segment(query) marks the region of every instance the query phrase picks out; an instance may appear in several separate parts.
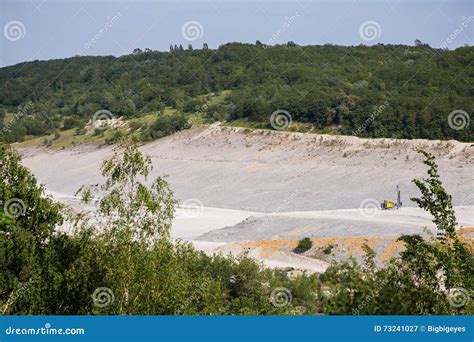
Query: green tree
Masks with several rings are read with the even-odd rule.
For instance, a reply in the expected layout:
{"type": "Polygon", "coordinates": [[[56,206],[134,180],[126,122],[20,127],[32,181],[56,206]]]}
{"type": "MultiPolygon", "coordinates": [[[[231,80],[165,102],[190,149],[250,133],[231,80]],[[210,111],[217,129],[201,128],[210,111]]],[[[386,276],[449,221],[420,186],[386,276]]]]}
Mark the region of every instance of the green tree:
{"type": "Polygon", "coordinates": [[[428,178],[421,180],[414,179],[413,181],[420,191],[423,197],[419,198],[412,198],[411,200],[418,204],[419,207],[429,212],[434,217],[433,221],[438,229],[440,230],[439,237],[442,243],[449,243],[449,240],[457,239],[456,228],[456,218],[452,203],[452,196],[448,194],[442,185],[438,171],[438,167],[435,162],[435,157],[421,149],[419,152],[425,157],[423,163],[429,167],[428,172],[428,178]]]}
{"type": "Polygon", "coordinates": [[[0,218],[0,310],[6,312],[18,306],[22,296],[27,294],[17,292],[26,284],[30,284],[24,292],[34,287],[29,283],[35,281],[37,287],[42,274],[42,265],[49,241],[54,237],[54,230],[56,225],[62,223],[61,206],[44,195],[44,188],[37,184],[36,180],[25,167],[20,164],[20,157],[12,148],[0,143],[0,201],[1,205],[0,218]],[[18,297],[18,300],[12,300],[18,297]]]}
{"type": "MultiPolygon", "coordinates": [[[[141,240],[150,239],[154,241],[169,237],[171,225],[176,206],[176,202],[173,197],[173,192],[163,177],[157,177],[148,188],[140,180],[146,181],[152,169],[151,159],[140,152],[137,145],[133,143],[125,146],[119,146],[117,149],[124,149],[122,154],[117,150],[113,158],[106,160],[101,167],[102,174],[106,179],[105,183],[98,188],[106,194],[100,199],[98,208],[97,217],[106,219],[103,230],[112,233],[125,231],[128,238],[132,239],[136,238],[141,240]]],[[[87,204],[92,200],[92,191],[98,187],[86,187],[81,188],[78,192],[87,204]]]]}
{"type": "Polygon", "coordinates": [[[364,265],[357,264],[355,260],[334,264],[320,277],[330,294],[322,296],[324,312],[331,314],[444,314],[473,314],[474,306],[469,297],[474,288],[474,256],[471,249],[458,238],[456,231],[456,223],[451,196],[447,194],[441,183],[434,158],[431,154],[421,151],[425,158],[424,162],[428,167],[428,178],[414,181],[423,196],[413,199],[419,206],[432,214],[437,228],[441,233],[437,239],[431,238],[426,239],[419,235],[404,235],[399,238],[405,246],[399,257],[393,258],[386,266],[376,269],[375,265],[375,253],[366,247],[366,257],[364,265]]]}
{"type": "MultiPolygon", "coordinates": [[[[100,239],[110,258],[107,259],[109,272],[106,276],[115,287],[117,304],[121,314],[134,308],[141,292],[146,290],[143,286],[147,282],[140,282],[138,275],[153,269],[156,253],[145,253],[149,248],[163,251],[167,250],[169,255],[172,250],[167,243],[176,206],[172,191],[164,178],[158,176],[148,187],[141,182],[140,176],[144,182],[152,169],[151,160],[140,152],[135,144],[125,146],[123,154],[118,152],[110,159],[105,161],[102,166],[102,173],[106,180],[99,188],[105,195],[99,200],[98,207],[93,219],[95,228],[100,239]]],[[[79,190],[85,203],[89,203],[93,198],[93,187],[84,187],[79,190]]]]}

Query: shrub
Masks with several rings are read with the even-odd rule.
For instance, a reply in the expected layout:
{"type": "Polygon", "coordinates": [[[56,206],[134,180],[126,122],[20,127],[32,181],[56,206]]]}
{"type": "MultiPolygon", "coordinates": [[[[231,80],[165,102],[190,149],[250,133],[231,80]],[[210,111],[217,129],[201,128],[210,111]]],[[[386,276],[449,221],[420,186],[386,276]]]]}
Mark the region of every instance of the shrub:
{"type": "Polygon", "coordinates": [[[142,133],[142,140],[149,140],[158,139],[163,137],[174,133],[186,128],[187,122],[187,117],[182,114],[178,114],[174,115],[163,115],[159,116],[156,120],[150,127],[147,131],[142,133]]]}
{"type": "Polygon", "coordinates": [[[79,119],[72,117],[68,117],[64,119],[62,130],[68,130],[74,128],[81,128],[85,125],[79,119]]]}
{"type": "Polygon", "coordinates": [[[307,237],[305,237],[299,241],[298,246],[294,249],[295,253],[302,253],[311,249],[313,244],[311,239],[307,237]]]}
{"type": "Polygon", "coordinates": [[[332,251],[334,247],[334,245],[330,244],[329,244],[328,245],[324,247],[322,251],[323,251],[324,254],[327,255],[331,254],[332,251]]]}
{"type": "Polygon", "coordinates": [[[94,136],[98,136],[103,137],[104,135],[104,130],[105,132],[104,128],[95,128],[94,131],[94,136]]]}
{"type": "Polygon", "coordinates": [[[106,144],[111,145],[119,142],[124,138],[124,134],[123,131],[117,130],[115,130],[110,138],[106,138],[105,141],[106,144]]]}

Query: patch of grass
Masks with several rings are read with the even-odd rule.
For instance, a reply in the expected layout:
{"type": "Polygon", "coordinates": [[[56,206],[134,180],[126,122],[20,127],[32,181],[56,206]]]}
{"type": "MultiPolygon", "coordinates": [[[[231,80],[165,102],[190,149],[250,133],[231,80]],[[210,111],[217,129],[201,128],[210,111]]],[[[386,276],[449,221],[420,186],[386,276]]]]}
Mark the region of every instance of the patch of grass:
{"type": "MultiPolygon", "coordinates": [[[[339,129],[335,127],[327,127],[319,129],[310,124],[296,121],[293,121],[290,126],[279,131],[302,133],[327,134],[336,135],[340,135],[341,133],[339,129]]],[[[226,122],[224,125],[232,127],[240,127],[254,129],[260,129],[273,130],[271,127],[269,122],[252,121],[245,118],[242,118],[226,122]]]]}
{"type": "Polygon", "coordinates": [[[14,117],[15,113],[7,112],[4,117],[3,123],[7,124],[8,123],[12,121],[14,117]]]}
{"type": "MultiPolygon", "coordinates": [[[[25,140],[19,143],[15,143],[15,145],[21,148],[25,148],[38,146],[45,146],[44,140],[48,141],[47,147],[54,149],[61,149],[73,147],[80,145],[96,145],[109,144],[116,140],[117,135],[123,135],[130,134],[128,126],[115,129],[107,129],[95,135],[93,131],[85,134],[77,134],[76,128],[72,128],[67,130],[61,131],[59,137],[53,133],[42,136],[24,136],[25,140]]],[[[153,124],[160,115],[158,112],[153,112],[131,119],[129,122],[145,127],[153,124]]],[[[175,115],[178,110],[168,107],[164,111],[163,115],[175,115]]],[[[10,120],[14,117],[11,113],[6,115],[10,120]]]]}
{"type": "Polygon", "coordinates": [[[255,129],[264,129],[268,128],[263,124],[258,122],[253,121],[249,121],[248,119],[243,118],[241,119],[240,119],[229,121],[224,124],[225,126],[236,127],[246,128],[255,129]]]}
{"type": "Polygon", "coordinates": [[[231,90],[223,90],[225,91],[221,91],[218,95],[212,94],[211,100],[211,104],[216,104],[223,103],[231,93],[231,90]]]}
{"type": "Polygon", "coordinates": [[[44,140],[52,141],[46,146],[53,149],[61,149],[73,147],[79,145],[85,144],[92,145],[98,145],[105,144],[107,139],[112,137],[114,133],[113,130],[105,130],[103,134],[95,135],[90,133],[88,134],[76,135],[76,129],[75,128],[64,131],[62,131],[59,138],[55,139],[55,134],[51,134],[39,137],[32,138],[20,143],[16,143],[16,147],[25,148],[39,146],[44,146],[44,140]]]}

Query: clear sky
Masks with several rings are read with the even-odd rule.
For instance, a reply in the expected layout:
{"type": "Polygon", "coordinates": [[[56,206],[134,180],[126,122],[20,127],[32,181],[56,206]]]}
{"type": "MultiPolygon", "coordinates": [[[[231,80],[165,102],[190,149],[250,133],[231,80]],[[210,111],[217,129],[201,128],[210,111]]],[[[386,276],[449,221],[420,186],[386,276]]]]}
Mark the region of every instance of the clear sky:
{"type": "Polygon", "coordinates": [[[279,44],[290,40],[302,45],[331,43],[343,45],[374,44],[381,43],[412,44],[416,38],[435,47],[445,46],[451,49],[467,44],[474,45],[474,0],[406,0],[322,1],[298,0],[292,1],[206,0],[157,1],[65,0],[0,0],[0,67],[25,61],[68,57],[76,55],[118,55],[128,54],[136,48],[168,51],[170,44],[183,44],[186,48],[189,43],[200,48],[205,41],[211,49],[228,42],[254,42],[259,39],[262,43],[279,44]]]}

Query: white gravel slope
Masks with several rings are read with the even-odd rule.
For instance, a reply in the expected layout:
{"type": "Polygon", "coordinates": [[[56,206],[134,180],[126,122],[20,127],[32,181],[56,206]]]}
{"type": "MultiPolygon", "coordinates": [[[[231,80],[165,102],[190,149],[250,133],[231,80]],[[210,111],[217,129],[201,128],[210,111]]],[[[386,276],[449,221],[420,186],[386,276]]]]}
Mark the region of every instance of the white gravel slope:
{"type": "MultiPolygon", "coordinates": [[[[416,149],[422,148],[436,155],[444,185],[453,196],[461,225],[474,227],[473,216],[474,194],[474,145],[469,143],[431,141],[423,140],[361,139],[353,137],[292,133],[224,127],[213,125],[194,128],[145,145],[140,149],[151,156],[154,167],[151,177],[165,174],[179,201],[201,202],[204,207],[197,217],[190,217],[185,208],[179,209],[176,216],[172,236],[191,241],[199,248],[209,252],[226,250],[238,253],[235,242],[247,240],[272,239],[297,239],[303,236],[395,236],[405,233],[422,232],[424,226],[433,227],[427,214],[416,208],[409,198],[420,194],[410,180],[426,176],[426,170],[416,149]],[[395,187],[398,183],[402,191],[403,209],[396,211],[378,211],[374,217],[364,217],[358,208],[366,201],[395,200],[395,187]]],[[[112,147],[81,146],[71,149],[56,151],[41,148],[21,149],[24,163],[55,198],[78,208],[78,202],[73,195],[81,185],[103,182],[99,169],[102,161],[113,154],[112,147]]],[[[310,270],[320,270],[322,266],[317,260],[313,266],[295,255],[281,254],[271,259],[260,258],[269,266],[297,265],[310,270]]]]}
{"type": "MultiPolygon", "coordinates": [[[[395,200],[395,185],[400,184],[404,206],[415,206],[408,199],[419,194],[410,180],[425,176],[426,169],[415,149],[422,147],[437,155],[441,175],[447,189],[453,196],[455,205],[474,205],[474,147],[467,143],[418,140],[364,139],[349,137],[279,132],[258,130],[246,134],[244,129],[211,126],[195,128],[148,144],[141,149],[151,156],[155,169],[153,175],[166,174],[179,200],[194,198],[200,200],[204,206],[261,212],[311,211],[358,208],[363,200],[373,198],[379,200],[395,200]]],[[[102,161],[112,154],[112,148],[79,147],[60,151],[37,149],[23,150],[24,162],[51,191],[71,196],[82,184],[93,184],[101,182],[99,168],[102,161]]]]}

